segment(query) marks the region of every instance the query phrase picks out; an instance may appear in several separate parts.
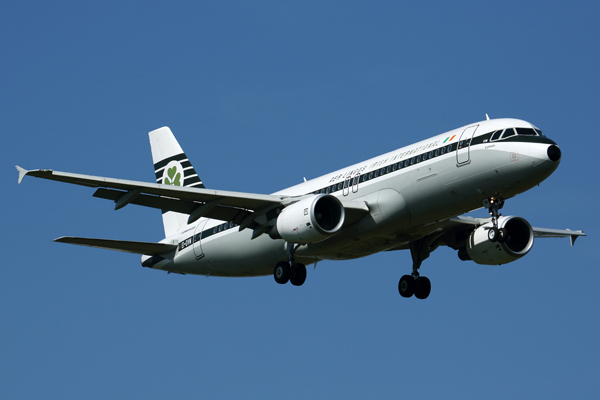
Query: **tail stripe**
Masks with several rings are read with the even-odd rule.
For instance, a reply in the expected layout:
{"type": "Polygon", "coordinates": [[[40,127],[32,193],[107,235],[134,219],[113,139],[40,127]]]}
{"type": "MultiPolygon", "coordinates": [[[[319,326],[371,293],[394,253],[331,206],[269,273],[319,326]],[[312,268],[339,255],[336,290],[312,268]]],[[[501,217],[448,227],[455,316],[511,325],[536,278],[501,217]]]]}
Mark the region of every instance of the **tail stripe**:
{"type": "Polygon", "coordinates": [[[155,174],[156,182],[160,184],[163,182],[164,168],[172,161],[178,161],[181,165],[183,169],[183,186],[187,187],[204,188],[205,187],[187,157],[184,153],[178,154],[160,161],[155,164],[155,174]]]}
{"type": "Polygon", "coordinates": [[[189,167],[190,166],[191,166],[187,157],[184,152],[179,154],[175,155],[162,160],[154,164],[155,170],[156,171],[160,169],[165,167],[169,162],[174,161],[179,161],[183,166],[183,162],[187,162],[189,167]]]}

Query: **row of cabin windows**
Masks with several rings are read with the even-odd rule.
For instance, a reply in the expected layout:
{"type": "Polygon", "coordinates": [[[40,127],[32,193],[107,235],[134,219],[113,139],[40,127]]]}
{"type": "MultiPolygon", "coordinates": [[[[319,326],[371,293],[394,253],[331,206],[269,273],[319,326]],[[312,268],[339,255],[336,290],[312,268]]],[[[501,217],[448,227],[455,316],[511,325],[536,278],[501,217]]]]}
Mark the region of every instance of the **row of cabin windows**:
{"type": "Polygon", "coordinates": [[[491,138],[491,142],[499,139],[504,139],[513,136],[517,135],[524,136],[545,136],[541,130],[533,128],[510,128],[502,130],[498,130],[492,133],[491,138]]]}
{"type": "MultiPolygon", "coordinates": [[[[231,221],[229,221],[203,231],[194,235],[193,238],[193,242],[200,242],[201,238],[206,238],[213,235],[232,228],[238,226],[238,225],[231,221]]],[[[186,243],[186,241],[180,242],[180,251],[182,248],[182,243],[186,243]]],[[[187,245],[183,247],[184,249],[187,245]]]]}
{"type": "Polygon", "coordinates": [[[229,222],[227,222],[214,227],[213,230],[213,234],[215,234],[222,231],[233,228],[233,227],[237,225],[235,224],[231,221],[229,222]]]}
{"type": "MultiPolygon", "coordinates": [[[[418,155],[411,158],[361,175],[327,187],[323,189],[315,191],[314,194],[318,194],[322,193],[327,194],[339,191],[352,185],[356,185],[360,182],[365,182],[398,170],[404,168],[414,165],[423,161],[449,153],[457,148],[453,145],[449,145],[418,155]]],[[[202,239],[234,227],[239,226],[231,221],[216,226],[211,229],[196,234],[193,238],[193,242],[198,242],[202,239]]],[[[183,245],[183,248],[188,247],[183,245]]],[[[182,249],[180,244],[180,251],[182,249]]]]}
{"type": "MultiPolygon", "coordinates": [[[[411,158],[364,174],[344,181],[327,187],[323,189],[315,191],[314,194],[318,194],[323,193],[328,194],[347,188],[351,185],[356,185],[360,182],[365,182],[395,171],[418,163],[450,152],[455,148],[452,144],[411,158]]],[[[231,221],[216,226],[212,228],[196,234],[193,238],[193,242],[199,242],[201,238],[205,238],[234,227],[238,225],[231,221]]],[[[180,243],[180,250],[188,246],[181,246],[185,241],[180,243]]]]}
{"type": "Polygon", "coordinates": [[[425,153],[420,154],[411,158],[379,169],[374,171],[350,178],[346,178],[344,182],[340,182],[314,192],[314,194],[330,194],[341,190],[346,189],[350,186],[354,186],[361,182],[366,182],[400,169],[408,167],[426,160],[440,156],[450,152],[456,149],[456,146],[451,144],[425,153]]]}
{"type": "MultiPolygon", "coordinates": [[[[318,194],[322,193],[327,194],[336,192],[358,184],[360,182],[366,182],[400,169],[408,167],[421,162],[450,152],[457,148],[452,145],[448,145],[416,156],[406,160],[363,174],[327,187],[323,189],[315,191],[314,194],[318,194]]],[[[510,128],[502,130],[498,130],[492,133],[491,141],[508,138],[515,135],[530,136],[544,136],[541,130],[528,128],[510,128]]],[[[238,225],[230,221],[219,225],[212,228],[212,235],[234,227],[238,225]]],[[[193,241],[199,241],[201,234],[197,234],[193,241]]]]}

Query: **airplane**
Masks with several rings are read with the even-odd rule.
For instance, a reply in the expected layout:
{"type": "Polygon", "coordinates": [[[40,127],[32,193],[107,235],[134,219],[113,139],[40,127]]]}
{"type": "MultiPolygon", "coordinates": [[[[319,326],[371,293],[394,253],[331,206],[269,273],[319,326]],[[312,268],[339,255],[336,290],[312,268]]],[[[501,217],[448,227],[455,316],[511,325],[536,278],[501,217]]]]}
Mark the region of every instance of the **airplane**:
{"type": "Polygon", "coordinates": [[[470,124],[313,179],[269,195],[208,189],[204,185],[170,129],[165,126],[149,133],[156,183],[124,180],[54,171],[49,169],[27,170],[17,166],[19,184],[26,175],[73,184],[97,188],[93,196],[115,202],[115,210],[133,204],[162,210],[165,238],[157,243],[74,237],[61,237],[54,240],[59,242],[141,254],[141,266],[173,273],[231,277],[272,276],[278,284],[304,285],[307,275],[306,266],[325,260],[346,260],[359,258],[384,251],[409,250],[412,258],[412,272],[401,277],[397,286],[401,297],[427,299],[431,290],[431,281],[418,273],[422,263],[440,245],[454,249],[461,260],[484,265],[502,265],[520,259],[530,251],[536,238],[570,238],[571,247],[579,236],[587,236],[580,230],[534,228],[524,218],[499,214],[505,201],[536,186],[550,176],[561,163],[561,149],[532,123],[517,119],[491,119],[486,115],[486,120],[470,124]],[[489,211],[489,217],[477,218],[462,215],[483,207],[489,211]]]}

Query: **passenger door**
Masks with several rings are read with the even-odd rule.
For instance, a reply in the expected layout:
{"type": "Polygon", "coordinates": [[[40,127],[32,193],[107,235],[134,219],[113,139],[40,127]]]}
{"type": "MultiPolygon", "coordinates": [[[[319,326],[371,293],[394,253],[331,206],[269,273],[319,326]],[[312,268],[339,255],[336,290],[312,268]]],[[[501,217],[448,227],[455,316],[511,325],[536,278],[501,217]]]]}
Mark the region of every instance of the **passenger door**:
{"type": "Polygon", "coordinates": [[[478,125],[474,125],[466,128],[460,136],[457,148],[457,166],[467,165],[470,161],[470,148],[471,140],[474,134],[478,127],[478,125]]]}
{"type": "Polygon", "coordinates": [[[198,224],[194,232],[193,243],[193,250],[196,257],[196,260],[199,260],[204,257],[204,252],[203,254],[201,243],[202,236],[202,232],[204,227],[207,223],[209,219],[204,219],[206,220],[201,220],[198,224]]]}

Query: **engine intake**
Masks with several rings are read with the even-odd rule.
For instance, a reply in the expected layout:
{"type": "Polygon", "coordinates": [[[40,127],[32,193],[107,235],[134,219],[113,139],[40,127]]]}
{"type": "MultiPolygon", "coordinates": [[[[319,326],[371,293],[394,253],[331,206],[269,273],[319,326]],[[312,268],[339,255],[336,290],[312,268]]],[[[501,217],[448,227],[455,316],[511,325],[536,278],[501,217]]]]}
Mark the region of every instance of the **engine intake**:
{"type": "Polygon", "coordinates": [[[498,218],[498,228],[505,228],[507,232],[507,238],[503,241],[491,242],[488,237],[488,230],[492,227],[492,223],[490,222],[479,227],[472,232],[467,241],[466,247],[466,251],[469,257],[478,264],[489,265],[497,265],[509,263],[522,257],[528,253],[533,246],[534,236],[533,230],[530,224],[523,218],[512,216],[498,218]]]}
{"type": "Polygon", "coordinates": [[[269,232],[270,237],[274,239],[283,239],[290,243],[307,244],[321,241],[335,234],[342,227],[345,217],[344,207],[336,197],[325,194],[321,194],[312,196],[290,205],[282,210],[278,217],[275,225],[269,232]]]}

